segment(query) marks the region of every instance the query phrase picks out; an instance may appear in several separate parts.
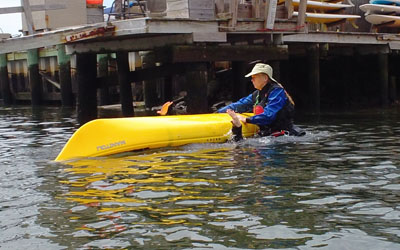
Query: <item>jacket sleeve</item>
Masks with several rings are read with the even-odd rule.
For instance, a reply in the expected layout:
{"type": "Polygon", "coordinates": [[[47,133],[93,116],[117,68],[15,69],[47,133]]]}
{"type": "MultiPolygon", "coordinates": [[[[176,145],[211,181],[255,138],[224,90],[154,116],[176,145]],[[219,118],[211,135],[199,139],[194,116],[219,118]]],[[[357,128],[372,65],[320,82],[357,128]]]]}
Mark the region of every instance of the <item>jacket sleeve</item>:
{"type": "Polygon", "coordinates": [[[275,119],[277,114],[286,104],[288,99],[287,98],[285,92],[283,88],[276,88],[271,91],[269,95],[267,104],[264,108],[264,112],[258,115],[253,116],[249,118],[247,118],[247,122],[253,124],[260,125],[258,126],[263,126],[268,125],[274,122],[275,119]]]}
{"type": "Polygon", "coordinates": [[[232,109],[233,110],[237,113],[242,113],[247,112],[250,110],[252,110],[253,103],[252,98],[252,94],[249,95],[249,96],[241,98],[241,99],[236,102],[230,104],[222,108],[217,111],[219,113],[225,113],[228,109],[232,109]]]}

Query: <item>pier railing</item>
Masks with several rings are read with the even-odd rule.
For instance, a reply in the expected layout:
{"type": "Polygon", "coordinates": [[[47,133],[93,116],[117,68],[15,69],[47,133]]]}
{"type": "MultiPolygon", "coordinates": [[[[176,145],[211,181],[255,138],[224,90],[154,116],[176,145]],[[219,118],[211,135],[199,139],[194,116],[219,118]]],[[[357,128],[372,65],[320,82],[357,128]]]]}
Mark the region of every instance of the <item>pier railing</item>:
{"type": "MultiPolygon", "coordinates": [[[[232,30],[236,30],[237,25],[240,18],[244,19],[263,20],[263,29],[266,31],[274,31],[276,21],[292,20],[294,8],[293,7],[292,0],[285,0],[284,4],[278,5],[278,0],[262,1],[264,0],[253,0],[249,3],[241,0],[230,0],[228,3],[228,8],[225,0],[215,0],[217,18],[226,19],[230,19],[229,24],[229,28],[232,30]]],[[[305,23],[307,0],[300,0],[298,15],[295,26],[290,29],[292,31],[305,31],[305,23]]]]}

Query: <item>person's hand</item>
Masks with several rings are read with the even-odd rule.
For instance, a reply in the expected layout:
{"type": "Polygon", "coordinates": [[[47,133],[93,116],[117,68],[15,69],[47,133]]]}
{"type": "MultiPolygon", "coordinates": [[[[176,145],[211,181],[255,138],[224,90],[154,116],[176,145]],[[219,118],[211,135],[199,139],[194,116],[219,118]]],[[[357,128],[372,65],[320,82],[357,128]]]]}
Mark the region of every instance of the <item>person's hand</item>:
{"type": "Polygon", "coordinates": [[[246,124],[246,117],[239,115],[238,116],[239,120],[243,123],[246,124]]]}

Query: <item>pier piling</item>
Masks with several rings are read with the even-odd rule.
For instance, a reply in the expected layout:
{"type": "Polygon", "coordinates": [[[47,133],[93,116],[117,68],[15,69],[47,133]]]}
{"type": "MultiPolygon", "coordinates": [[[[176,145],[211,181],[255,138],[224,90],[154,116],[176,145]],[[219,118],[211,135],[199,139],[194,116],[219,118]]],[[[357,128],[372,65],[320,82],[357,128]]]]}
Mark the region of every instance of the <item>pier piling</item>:
{"type": "Polygon", "coordinates": [[[247,90],[248,86],[247,87],[248,81],[245,77],[245,76],[248,72],[247,71],[247,63],[242,61],[234,61],[232,62],[233,82],[233,90],[232,99],[234,100],[238,100],[247,94],[248,94],[246,90],[247,90]]]}
{"type": "Polygon", "coordinates": [[[97,118],[97,87],[96,83],[97,67],[97,59],[96,54],[76,54],[76,68],[77,90],[77,108],[78,122],[82,125],[89,121],[97,118]]]}
{"type": "Polygon", "coordinates": [[[190,69],[188,68],[186,73],[186,77],[187,101],[187,112],[191,114],[208,113],[207,92],[207,63],[194,63],[190,65],[190,69]]]}
{"type": "Polygon", "coordinates": [[[64,45],[57,45],[57,58],[59,69],[59,76],[61,92],[61,100],[62,106],[67,107],[73,106],[73,95],[72,90],[71,75],[70,56],[66,54],[64,45]]]}
{"type": "Polygon", "coordinates": [[[381,53],[377,55],[378,59],[378,66],[379,64],[378,71],[379,77],[380,91],[380,95],[381,103],[383,106],[387,106],[389,102],[389,80],[388,69],[389,65],[388,60],[388,54],[382,53],[381,53]]]}
{"type": "Polygon", "coordinates": [[[28,76],[28,77],[30,85],[31,95],[31,102],[32,106],[37,106],[42,104],[42,100],[43,90],[41,79],[39,72],[39,58],[38,49],[30,49],[27,53],[28,76]]]}
{"type": "MultiPolygon", "coordinates": [[[[107,78],[109,74],[108,65],[108,61],[109,57],[108,54],[99,54],[98,56],[97,54],[98,68],[98,77],[102,78],[103,79],[107,79],[107,78]]],[[[99,92],[99,105],[107,105],[111,104],[110,97],[109,87],[107,81],[103,81],[101,85],[98,92],[99,92]]]]}
{"type": "Polygon", "coordinates": [[[127,117],[134,116],[133,102],[132,93],[131,83],[129,77],[129,61],[128,52],[117,52],[117,62],[118,78],[120,90],[120,99],[122,107],[122,113],[124,117],[127,117]]]}
{"type": "MultiPolygon", "coordinates": [[[[143,91],[145,106],[147,108],[151,108],[158,105],[157,86],[157,80],[155,79],[151,79],[149,80],[145,80],[143,83],[143,91]]],[[[154,53],[150,52],[148,52],[143,56],[142,63],[142,68],[144,69],[151,68],[155,67],[156,62],[155,61],[155,57],[154,53]]]]}
{"type": "Polygon", "coordinates": [[[12,104],[12,95],[10,87],[8,74],[7,63],[7,55],[5,54],[0,54],[0,81],[1,91],[3,99],[3,101],[5,105],[9,105],[12,104]]]}
{"type": "Polygon", "coordinates": [[[310,95],[309,106],[310,111],[314,112],[318,114],[320,111],[320,64],[319,59],[320,61],[319,52],[319,46],[317,45],[312,45],[307,48],[307,55],[308,79],[309,91],[310,95]]]}

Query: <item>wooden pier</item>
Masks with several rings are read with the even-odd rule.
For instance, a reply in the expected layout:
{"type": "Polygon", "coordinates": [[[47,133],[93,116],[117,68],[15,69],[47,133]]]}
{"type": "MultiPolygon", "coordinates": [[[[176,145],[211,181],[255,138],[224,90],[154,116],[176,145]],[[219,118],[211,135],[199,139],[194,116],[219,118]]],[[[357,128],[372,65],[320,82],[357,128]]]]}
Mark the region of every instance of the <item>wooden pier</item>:
{"type": "MultiPolygon", "coordinates": [[[[351,26],[344,20],[326,25],[307,22],[306,10],[307,0],[300,0],[297,17],[293,15],[293,5],[291,0],[286,0],[284,5],[264,4],[262,0],[249,3],[237,0],[225,1],[212,1],[215,8],[213,17],[191,19],[190,11],[187,18],[172,18],[148,12],[147,17],[111,21],[64,28],[16,38],[1,39],[0,44],[0,85],[4,104],[8,105],[21,101],[30,101],[32,105],[41,105],[52,100],[69,107],[76,103],[79,121],[83,123],[97,117],[97,105],[121,103],[123,116],[135,116],[133,104],[138,89],[142,90],[147,109],[158,105],[185,90],[188,113],[210,112],[210,106],[214,103],[209,103],[212,88],[210,84],[227,70],[231,72],[229,84],[223,85],[221,78],[217,82],[221,97],[236,99],[249,93],[253,86],[243,76],[258,60],[273,65],[275,78],[280,79],[294,98],[299,107],[316,113],[323,107],[347,105],[355,101],[363,102],[365,97],[372,106],[378,103],[385,105],[396,100],[400,77],[397,69],[399,65],[400,37],[395,33],[382,33],[361,19],[351,26]],[[217,66],[222,64],[227,65],[224,69],[217,66]]],[[[361,15],[360,10],[354,10],[350,14],[361,15]]]]}

